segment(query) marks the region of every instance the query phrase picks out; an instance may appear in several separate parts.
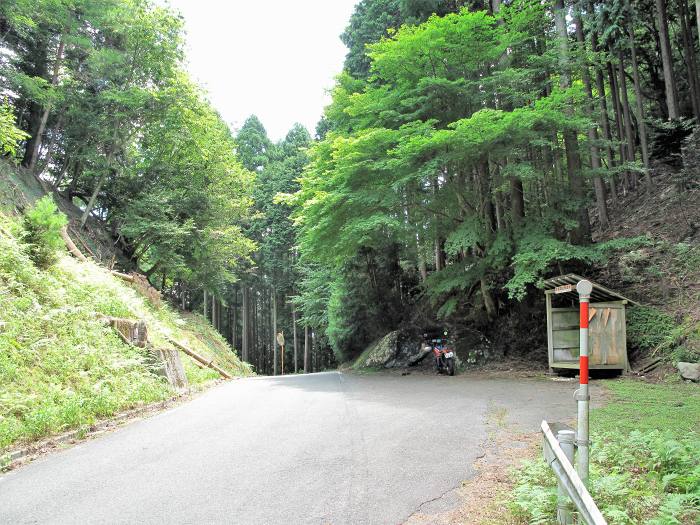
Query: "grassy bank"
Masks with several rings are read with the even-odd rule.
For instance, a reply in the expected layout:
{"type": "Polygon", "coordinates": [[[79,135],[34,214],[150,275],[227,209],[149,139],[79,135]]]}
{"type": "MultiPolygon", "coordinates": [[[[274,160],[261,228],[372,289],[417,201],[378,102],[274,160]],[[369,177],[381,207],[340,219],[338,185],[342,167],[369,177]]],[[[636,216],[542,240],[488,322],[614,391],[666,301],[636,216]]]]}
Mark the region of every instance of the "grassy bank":
{"type": "MultiPolygon", "coordinates": [[[[212,358],[233,375],[251,374],[249,367],[239,361],[226,342],[210,325],[196,315],[182,316],[167,305],[155,306],[139,293],[101,267],[91,262],[82,263],[66,255],[60,255],[56,263],[46,269],[40,269],[30,257],[28,246],[22,240],[26,234],[17,218],[0,214],[0,456],[7,450],[52,434],[86,426],[124,410],[170,397],[175,394],[165,380],[152,371],[153,358],[148,350],[126,345],[99,317],[110,316],[145,320],[149,330],[149,340],[156,346],[169,346],[165,338],[171,337],[212,358]]],[[[200,369],[189,357],[181,356],[190,385],[198,386],[218,378],[218,374],[209,369],[200,369]]]]}
{"type": "MultiPolygon", "coordinates": [[[[591,432],[593,444],[591,451],[591,492],[610,525],[624,524],[687,525],[700,523],[700,396],[700,387],[695,384],[682,383],[650,384],[633,380],[624,379],[606,382],[611,397],[604,407],[593,410],[591,416],[591,432]]],[[[556,509],[555,479],[547,465],[539,457],[519,468],[515,474],[515,488],[508,497],[509,523],[554,524],[556,509]]]]}

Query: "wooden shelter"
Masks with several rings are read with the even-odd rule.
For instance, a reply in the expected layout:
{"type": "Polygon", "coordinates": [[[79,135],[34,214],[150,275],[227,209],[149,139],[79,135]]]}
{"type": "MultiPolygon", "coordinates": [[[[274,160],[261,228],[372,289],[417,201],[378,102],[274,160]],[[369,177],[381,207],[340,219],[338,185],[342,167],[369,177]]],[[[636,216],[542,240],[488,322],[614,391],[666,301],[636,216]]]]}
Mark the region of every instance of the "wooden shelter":
{"type": "MultiPolygon", "coordinates": [[[[590,300],[589,317],[589,369],[629,370],[626,342],[626,304],[639,304],[592,281],[593,289],[590,300]]],[[[578,294],[575,285],[584,278],[574,273],[548,279],[544,284],[546,303],[549,368],[554,369],[578,369],[580,339],[578,294]]]]}

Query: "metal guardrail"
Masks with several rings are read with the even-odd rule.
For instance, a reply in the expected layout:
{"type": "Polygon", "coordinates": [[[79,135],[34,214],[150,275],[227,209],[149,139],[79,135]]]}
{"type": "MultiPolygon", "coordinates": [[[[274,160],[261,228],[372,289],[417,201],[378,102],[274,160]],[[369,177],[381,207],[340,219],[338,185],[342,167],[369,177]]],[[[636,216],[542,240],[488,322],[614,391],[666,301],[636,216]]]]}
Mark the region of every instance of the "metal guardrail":
{"type": "Polygon", "coordinates": [[[569,525],[575,523],[568,503],[564,497],[568,497],[576,508],[580,516],[587,525],[608,525],[584,484],[572,465],[574,457],[574,433],[570,430],[560,430],[556,438],[547,422],[542,420],[541,429],[544,436],[544,452],[545,458],[557,477],[559,486],[559,493],[557,515],[558,524],[569,525]]]}

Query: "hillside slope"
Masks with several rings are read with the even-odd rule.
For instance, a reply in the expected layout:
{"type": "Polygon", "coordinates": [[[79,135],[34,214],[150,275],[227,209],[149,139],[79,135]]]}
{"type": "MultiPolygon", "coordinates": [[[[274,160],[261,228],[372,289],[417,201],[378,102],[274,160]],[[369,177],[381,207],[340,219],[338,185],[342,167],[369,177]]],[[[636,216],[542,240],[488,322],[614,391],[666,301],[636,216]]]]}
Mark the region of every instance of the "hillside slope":
{"type": "Polygon", "coordinates": [[[620,238],[643,237],[647,239],[645,245],[630,251],[622,251],[609,261],[592,269],[591,278],[608,284],[627,296],[637,299],[643,306],[628,309],[628,344],[632,361],[652,355],[662,357],[669,363],[680,361],[696,361],[700,359],[700,188],[695,179],[680,189],[677,174],[657,169],[654,173],[655,191],[650,195],[640,190],[621,197],[619,206],[611,215],[611,228],[597,235],[596,243],[620,238]]]}
{"type": "MultiPolygon", "coordinates": [[[[148,326],[149,340],[155,348],[172,346],[167,341],[168,336],[213,360],[232,375],[246,375],[252,373],[248,365],[240,362],[225,340],[197,315],[182,315],[165,304],[156,306],[137,291],[94,262],[80,262],[66,254],[61,254],[58,263],[46,270],[39,269],[29,257],[27,247],[22,241],[23,231],[19,217],[0,213],[0,454],[23,443],[63,431],[93,424],[96,420],[139,405],[168,398],[176,394],[165,379],[155,372],[151,351],[127,345],[100,317],[107,316],[144,320],[148,326]]],[[[189,357],[181,354],[187,377],[192,387],[218,379],[218,374],[207,368],[201,369],[189,357]]]]}
{"type": "Polygon", "coordinates": [[[87,220],[84,228],[80,228],[80,222],[82,210],[59,193],[56,193],[49,183],[36,177],[29,171],[0,158],[0,210],[9,215],[20,215],[37,201],[44,196],[50,194],[59,209],[68,218],[68,231],[78,247],[87,255],[104,265],[125,270],[133,269],[132,265],[124,255],[113,237],[98,220],[91,216],[87,220]]]}

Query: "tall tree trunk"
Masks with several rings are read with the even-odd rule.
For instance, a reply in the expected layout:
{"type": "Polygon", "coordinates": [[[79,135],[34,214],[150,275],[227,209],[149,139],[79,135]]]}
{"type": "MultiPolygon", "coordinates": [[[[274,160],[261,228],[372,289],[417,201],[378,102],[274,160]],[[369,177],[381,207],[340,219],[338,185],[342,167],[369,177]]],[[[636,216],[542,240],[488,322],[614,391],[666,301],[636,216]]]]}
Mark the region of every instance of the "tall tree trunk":
{"type": "Polygon", "coordinates": [[[435,263],[436,271],[442,270],[445,266],[445,262],[444,239],[438,237],[435,241],[435,263]]]}
{"type": "Polygon", "coordinates": [[[39,177],[48,169],[52,161],[53,157],[53,152],[58,139],[58,132],[63,126],[63,115],[60,115],[56,123],[51,135],[51,139],[47,147],[47,151],[46,156],[40,167],[37,161],[37,166],[35,170],[35,174],[39,177]]]}
{"type": "Polygon", "coordinates": [[[245,284],[242,288],[242,352],[242,358],[244,362],[249,362],[250,358],[249,345],[250,344],[249,337],[249,293],[248,286],[245,284]]]}
{"type": "Polygon", "coordinates": [[[639,138],[642,152],[642,158],[645,170],[644,178],[647,189],[651,190],[653,184],[651,179],[647,132],[645,119],[645,115],[642,95],[636,44],[632,17],[632,13],[629,0],[625,0],[626,4],[628,19],[626,22],[628,36],[630,44],[632,66],[633,80],[636,97],[635,95],[639,138]]]}
{"type": "Polygon", "coordinates": [[[311,372],[318,371],[318,352],[317,343],[316,330],[312,328],[311,335],[311,372]]]}
{"type": "MultiPolygon", "coordinates": [[[[596,89],[598,93],[598,101],[600,117],[600,121],[607,144],[605,150],[608,169],[613,170],[615,163],[612,147],[612,142],[613,138],[611,133],[609,117],[603,71],[600,66],[596,63],[594,67],[595,75],[596,89]]],[[[618,204],[614,173],[610,173],[610,178],[611,188],[610,195],[613,206],[618,204]]],[[[598,46],[598,36],[596,30],[591,30],[590,34],[591,38],[591,46],[593,53],[598,54],[600,50],[598,46]]],[[[591,13],[595,11],[595,7],[592,1],[589,1],[588,6],[591,13]]]]}
{"type": "MultiPolygon", "coordinates": [[[[577,139],[575,131],[568,129],[563,132],[567,161],[567,172],[572,194],[578,205],[578,218],[579,227],[572,232],[572,240],[574,244],[588,244],[591,240],[590,221],[586,204],[584,200],[584,191],[583,180],[580,170],[581,165],[577,139]]],[[[563,0],[555,0],[554,7],[555,23],[558,36],[560,52],[559,57],[561,73],[560,83],[563,89],[571,86],[570,64],[568,42],[568,33],[566,23],[566,12],[563,0]]]]}
{"type": "Polygon", "coordinates": [[[204,317],[208,322],[208,294],[206,290],[203,293],[203,313],[204,317]]]}
{"type": "MultiPolygon", "coordinates": [[[[514,229],[519,229],[522,225],[525,214],[524,191],[522,180],[514,176],[509,177],[512,221],[514,229]]],[[[495,225],[498,230],[502,230],[505,224],[503,216],[501,204],[497,194],[494,199],[495,207],[494,211],[495,215],[495,225]]],[[[500,12],[501,0],[491,0],[492,13],[497,14],[500,12]]],[[[499,63],[503,68],[507,67],[507,61],[508,53],[506,52],[501,57],[499,63]]]]}
{"type": "Polygon", "coordinates": [[[480,288],[485,309],[489,320],[494,320],[497,314],[495,302],[491,293],[489,286],[485,277],[480,278],[480,288]]]}
{"type": "Polygon", "coordinates": [[[66,160],[63,167],[61,171],[54,181],[52,185],[55,191],[56,190],[57,191],[61,183],[65,177],[68,172],[70,165],[70,160],[66,160]]]}
{"type": "Polygon", "coordinates": [[[251,291],[252,296],[251,301],[251,310],[250,327],[251,333],[250,338],[251,352],[255,355],[255,359],[258,364],[258,368],[261,372],[266,373],[263,360],[264,357],[258,346],[258,291],[252,286],[251,291]]]}
{"type": "MultiPolygon", "coordinates": [[[[33,145],[33,149],[29,164],[27,167],[34,172],[36,166],[42,141],[43,134],[45,130],[51,108],[51,104],[47,103],[43,110],[39,125],[33,145]]],[[[61,36],[58,46],[54,63],[51,81],[51,85],[55,87],[58,83],[59,73],[65,46],[65,42],[63,36],[61,36]]]]}
{"type": "Polygon", "coordinates": [[[273,360],[273,375],[277,375],[278,365],[278,352],[276,336],[277,330],[277,316],[276,299],[276,295],[274,290],[272,288],[270,302],[271,300],[272,324],[272,334],[273,360]]]}
{"type": "Polygon", "coordinates": [[[304,329],[304,373],[309,373],[309,340],[310,336],[309,332],[309,328],[307,324],[305,324],[304,329]]]}
{"type": "Polygon", "coordinates": [[[686,0],[679,0],[678,4],[679,6],[680,23],[683,45],[691,98],[694,117],[700,121],[700,92],[697,73],[696,59],[690,24],[690,16],[686,0]]]}
{"type": "MultiPolygon", "coordinates": [[[[625,147],[623,116],[622,115],[622,105],[620,99],[617,78],[613,66],[611,62],[607,62],[608,77],[610,86],[611,97],[613,104],[615,119],[615,123],[619,145],[620,164],[624,165],[628,159],[627,158],[627,151],[625,147]]],[[[625,172],[625,181],[623,181],[623,194],[627,187],[626,178],[627,169],[625,172]]]]}
{"type": "Polygon", "coordinates": [[[231,319],[231,336],[232,346],[234,350],[239,349],[237,338],[238,311],[238,288],[234,288],[234,297],[232,306],[231,319]]]}
{"type": "Polygon", "coordinates": [[[425,282],[427,278],[427,267],[424,256],[419,255],[418,264],[418,268],[421,280],[421,282],[425,282]]]}
{"type": "MultiPolygon", "coordinates": [[[[635,135],[632,126],[631,116],[625,70],[624,56],[621,51],[618,56],[619,60],[618,68],[619,78],[619,82],[624,120],[626,144],[626,149],[627,159],[631,162],[636,161],[635,140],[635,135]]],[[[636,173],[630,170],[630,183],[632,187],[636,186],[636,173]]]]}
{"type": "Polygon", "coordinates": [[[696,12],[696,20],[698,28],[698,33],[699,43],[700,41],[700,0],[695,0],[696,12]]]}
{"type": "MultiPolygon", "coordinates": [[[[434,247],[435,267],[436,271],[442,270],[445,266],[444,239],[441,238],[439,232],[438,233],[434,242],[434,247]]],[[[437,177],[432,180],[433,193],[436,198],[439,190],[439,183],[437,177]]]]}
{"type": "MultiPolygon", "coordinates": [[[[91,195],[91,196],[81,217],[80,225],[81,229],[85,227],[85,225],[94,206],[99,193],[106,179],[106,173],[102,172],[100,175],[91,195]]],[[[111,157],[110,162],[111,164],[111,157]]]]}
{"type": "Polygon", "coordinates": [[[679,108],[677,98],[677,90],[674,77],[672,56],[668,28],[668,20],[665,0],[655,0],[657,16],[659,28],[659,36],[666,94],[666,98],[669,120],[675,120],[680,118],[679,108]]]}
{"type": "MultiPolygon", "coordinates": [[[[605,229],[609,226],[609,222],[605,186],[600,174],[602,166],[600,158],[600,151],[598,145],[598,131],[596,126],[589,126],[587,132],[589,142],[590,155],[597,209],[600,221],[601,229],[605,229]]],[[[587,98],[586,111],[589,118],[593,121],[594,107],[593,95],[591,81],[587,59],[584,58],[582,66],[582,77],[587,98]]],[[[581,55],[585,57],[585,38],[583,28],[583,22],[580,11],[577,8],[575,19],[576,32],[577,40],[581,48],[581,55]]]]}
{"type": "Polygon", "coordinates": [[[479,189],[480,193],[482,214],[490,233],[496,231],[497,229],[496,217],[491,193],[491,174],[490,172],[488,158],[484,157],[479,162],[477,166],[477,173],[479,180],[479,189]]]}
{"type": "Polygon", "coordinates": [[[297,338],[297,321],[295,304],[292,301],[292,315],[293,337],[294,369],[294,373],[298,373],[298,354],[297,349],[298,351],[297,338]]]}
{"type": "Polygon", "coordinates": [[[42,106],[35,102],[30,101],[29,104],[28,128],[27,130],[30,136],[26,143],[25,150],[21,164],[24,168],[29,168],[35,164],[34,154],[35,156],[35,145],[39,140],[37,134],[43,115],[43,110],[42,106]]]}
{"type": "MultiPolygon", "coordinates": [[[[524,192],[522,180],[514,176],[510,176],[510,183],[511,209],[513,221],[513,226],[517,229],[521,227],[525,215],[524,192]]],[[[502,220],[499,213],[497,213],[496,222],[497,227],[500,229],[502,220]]],[[[496,204],[498,207],[498,200],[496,200],[496,204]]]]}

